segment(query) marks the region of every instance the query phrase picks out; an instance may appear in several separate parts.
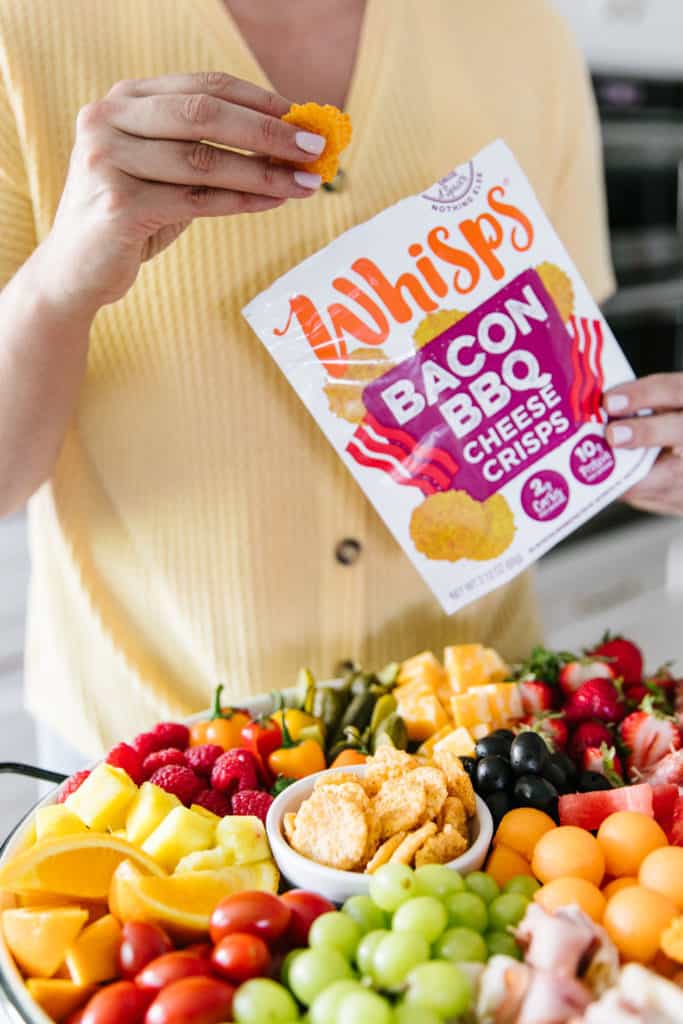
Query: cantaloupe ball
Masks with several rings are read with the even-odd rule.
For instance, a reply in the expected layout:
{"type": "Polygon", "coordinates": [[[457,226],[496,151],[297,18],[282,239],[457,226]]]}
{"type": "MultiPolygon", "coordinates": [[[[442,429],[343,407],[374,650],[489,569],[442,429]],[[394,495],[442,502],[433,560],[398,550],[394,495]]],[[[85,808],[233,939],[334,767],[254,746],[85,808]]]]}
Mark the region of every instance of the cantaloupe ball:
{"type": "Polygon", "coordinates": [[[549,882],[535,893],[534,900],[550,912],[569,905],[576,905],[598,924],[602,922],[606,904],[606,900],[602,892],[593,884],[582,878],[572,877],[562,877],[549,882]]]}
{"type": "Polygon", "coordinates": [[[601,884],[605,871],[605,862],[602,850],[596,839],[589,831],[573,826],[560,826],[544,834],[536,844],[532,861],[532,869],[535,876],[545,884],[557,878],[570,877],[583,878],[597,886],[601,884]]]}
{"type": "Polygon", "coordinates": [[[630,886],[637,885],[639,884],[637,877],[627,876],[614,879],[602,887],[602,892],[606,900],[608,900],[619,891],[630,886]]]}
{"type": "Polygon", "coordinates": [[[615,894],[607,903],[603,920],[603,925],[623,957],[643,963],[649,963],[657,955],[662,934],[677,914],[677,909],[674,903],[659,893],[648,890],[641,885],[626,887],[615,894]]]}
{"type": "Polygon", "coordinates": [[[679,909],[683,910],[683,848],[675,846],[667,846],[655,850],[647,855],[640,866],[639,877],[640,884],[652,891],[660,893],[675,903],[679,909]]]}
{"type": "Polygon", "coordinates": [[[652,818],[644,814],[632,811],[619,811],[608,816],[602,823],[597,834],[597,839],[604,854],[607,874],[616,877],[636,875],[645,857],[654,850],[668,845],[667,837],[660,825],[652,818]]]}
{"type": "Polygon", "coordinates": [[[556,824],[550,816],[539,810],[527,807],[513,809],[506,813],[502,819],[495,834],[493,841],[493,846],[503,845],[522,855],[527,861],[531,860],[536,844],[545,833],[556,828],[556,824]]]}
{"type": "Polygon", "coordinates": [[[486,871],[498,884],[501,888],[511,879],[521,875],[533,876],[530,864],[520,853],[502,844],[494,847],[489,856],[486,866],[486,871]]]}

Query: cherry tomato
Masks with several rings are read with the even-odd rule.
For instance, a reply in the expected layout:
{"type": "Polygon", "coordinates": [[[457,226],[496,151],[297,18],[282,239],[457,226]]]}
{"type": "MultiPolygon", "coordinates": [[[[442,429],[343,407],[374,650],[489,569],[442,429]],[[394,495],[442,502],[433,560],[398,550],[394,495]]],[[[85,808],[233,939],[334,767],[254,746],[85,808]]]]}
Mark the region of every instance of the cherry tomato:
{"type": "Polygon", "coordinates": [[[303,890],[292,890],[283,894],[280,898],[289,908],[291,913],[289,925],[285,936],[292,947],[305,947],[308,942],[308,934],[313,921],[321,914],[337,910],[336,906],[328,900],[316,893],[303,890]]]}
{"type": "Polygon", "coordinates": [[[141,1024],[152,999],[152,994],[139,988],[132,981],[120,981],[101,989],[87,1003],[81,1019],[82,1024],[141,1024]]]}
{"type": "Polygon", "coordinates": [[[152,923],[129,921],[123,925],[121,942],[119,948],[118,961],[120,974],[125,979],[132,979],[150,962],[160,956],[171,951],[174,947],[169,937],[160,927],[152,923]]]}
{"type": "Polygon", "coordinates": [[[218,943],[225,936],[234,932],[241,932],[256,935],[269,943],[279,938],[285,931],[289,923],[291,913],[289,907],[278,897],[269,893],[258,891],[244,891],[225,898],[217,905],[212,914],[210,922],[210,934],[214,943],[218,943]]]}
{"type": "Polygon", "coordinates": [[[86,1007],[85,1005],[78,1010],[73,1013],[66,1018],[64,1024],[80,1024],[85,1013],[86,1007]]]}
{"type": "Polygon", "coordinates": [[[145,1019],[145,1024],[218,1024],[232,1019],[232,1005],[235,988],[223,981],[206,977],[193,977],[181,979],[169,985],[160,992],[148,1009],[145,1019]]]}
{"type": "Polygon", "coordinates": [[[208,943],[195,943],[187,946],[182,949],[182,952],[188,955],[194,955],[205,959],[211,957],[213,949],[212,944],[208,943]]]}
{"type": "Polygon", "coordinates": [[[136,985],[142,989],[150,992],[154,995],[166,986],[183,978],[198,976],[209,976],[213,974],[210,959],[182,952],[171,952],[158,957],[147,964],[135,979],[136,985]]]}
{"type": "Polygon", "coordinates": [[[229,981],[238,984],[251,978],[267,975],[271,962],[269,950],[263,939],[248,933],[234,932],[225,936],[214,948],[212,962],[216,972],[229,981]]]}

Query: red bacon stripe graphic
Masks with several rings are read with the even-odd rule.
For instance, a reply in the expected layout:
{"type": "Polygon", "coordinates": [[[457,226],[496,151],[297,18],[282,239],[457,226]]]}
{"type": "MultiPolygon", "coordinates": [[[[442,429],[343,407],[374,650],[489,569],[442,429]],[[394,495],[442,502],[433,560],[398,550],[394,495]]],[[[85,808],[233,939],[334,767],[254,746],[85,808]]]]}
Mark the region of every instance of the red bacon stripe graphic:
{"type": "Polygon", "coordinates": [[[419,454],[423,460],[440,463],[453,476],[458,470],[458,465],[448,452],[439,448],[429,447],[418,442],[408,433],[399,429],[387,427],[382,424],[367,412],[363,422],[368,424],[378,433],[404,446],[407,451],[419,454]]]}
{"type": "Polygon", "coordinates": [[[418,487],[425,495],[449,489],[454,475],[458,470],[458,465],[448,452],[441,449],[418,444],[410,434],[399,429],[386,427],[368,413],[357,429],[345,449],[359,464],[385,471],[397,484],[418,487]]]}
{"type": "Polygon", "coordinates": [[[602,421],[601,400],[604,383],[604,373],[602,365],[603,337],[602,326],[599,320],[571,317],[568,328],[572,341],[571,356],[574,373],[570,395],[570,403],[575,417],[579,422],[593,420],[598,422],[602,421]]]}

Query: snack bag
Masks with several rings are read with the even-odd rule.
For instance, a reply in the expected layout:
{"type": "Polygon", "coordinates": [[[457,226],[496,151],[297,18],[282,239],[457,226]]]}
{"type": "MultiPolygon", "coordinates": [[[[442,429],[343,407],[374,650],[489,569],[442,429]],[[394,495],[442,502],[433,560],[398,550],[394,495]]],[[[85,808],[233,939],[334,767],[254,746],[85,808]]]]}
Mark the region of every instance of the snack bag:
{"type": "Polygon", "coordinates": [[[656,458],[657,450],[612,450],[605,441],[602,391],[634,377],[625,357],[509,149],[498,140],[422,194],[408,197],[344,234],[280,278],[246,307],[244,314],[448,614],[514,577],[584,522],[646,475],[656,458]]]}

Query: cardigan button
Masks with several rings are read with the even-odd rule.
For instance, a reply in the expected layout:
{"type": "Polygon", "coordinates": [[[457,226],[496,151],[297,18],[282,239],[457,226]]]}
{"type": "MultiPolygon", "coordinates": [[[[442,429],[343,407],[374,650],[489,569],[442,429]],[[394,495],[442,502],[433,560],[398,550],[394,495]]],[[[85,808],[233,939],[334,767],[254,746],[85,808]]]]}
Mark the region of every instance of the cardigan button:
{"type": "Polygon", "coordinates": [[[356,563],[360,556],[362,549],[360,542],[353,538],[344,538],[335,546],[335,556],[337,561],[344,566],[350,566],[356,563]]]}
{"type": "Polygon", "coordinates": [[[345,173],[342,169],[339,169],[334,179],[330,182],[323,183],[322,188],[328,192],[341,192],[345,190],[347,186],[347,177],[345,173]]]}

